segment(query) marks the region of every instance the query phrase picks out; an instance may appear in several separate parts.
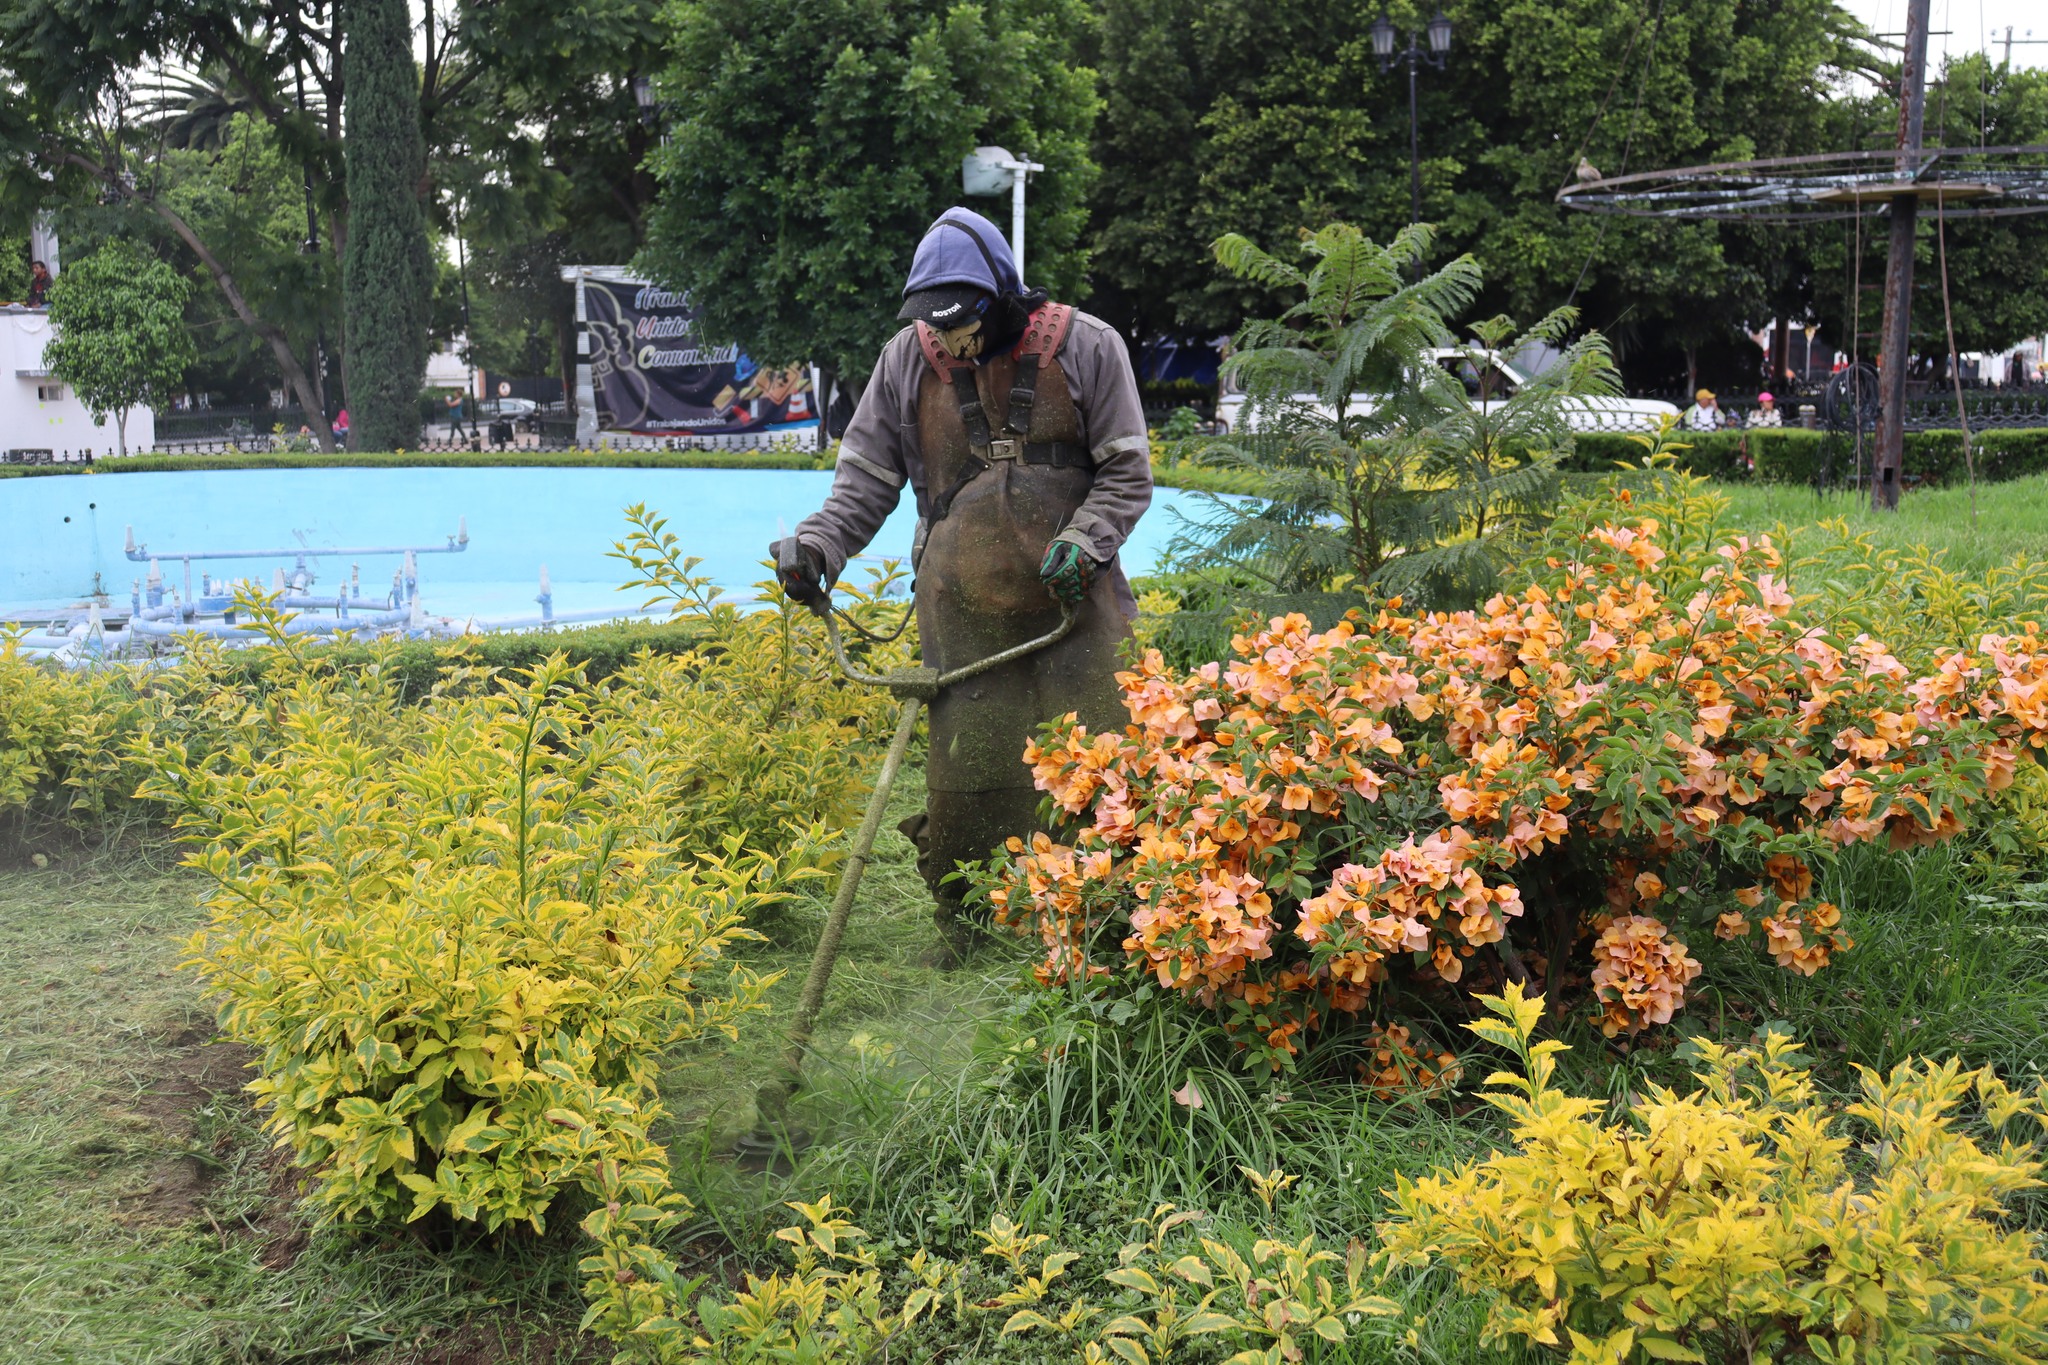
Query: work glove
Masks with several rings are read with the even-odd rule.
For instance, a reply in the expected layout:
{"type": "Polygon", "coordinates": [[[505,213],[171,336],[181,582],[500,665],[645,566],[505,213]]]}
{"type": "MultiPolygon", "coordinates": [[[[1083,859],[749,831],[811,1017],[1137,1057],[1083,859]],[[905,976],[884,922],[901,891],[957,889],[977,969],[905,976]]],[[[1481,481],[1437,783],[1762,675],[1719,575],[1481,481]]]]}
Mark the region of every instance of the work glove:
{"type": "Polygon", "coordinates": [[[1050,593],[1063,604],[1076,607],[1085,599],[1099,566],[1084,550],[1069,541],[1055,540],[1047,547],[1039,572],[1041,581],[1050,593]]]}
{"type": "Polygon", "coordinates": [[[815,548],[804,544],[792,536],[773,542],[769,548],[777,567],[777,580],[784,593],[792,600],[814,610],[821,610],[828,604],[829,597],[823,581],[825,572],[823,557],[815,548]]]}

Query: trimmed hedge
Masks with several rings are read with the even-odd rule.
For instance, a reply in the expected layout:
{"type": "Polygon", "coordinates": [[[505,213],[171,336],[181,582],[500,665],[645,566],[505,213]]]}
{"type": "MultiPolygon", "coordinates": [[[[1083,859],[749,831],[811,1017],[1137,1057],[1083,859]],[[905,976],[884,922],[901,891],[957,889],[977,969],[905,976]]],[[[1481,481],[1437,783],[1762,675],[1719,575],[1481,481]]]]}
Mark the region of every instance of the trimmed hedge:
{"type": "MultiPolygon", "coordinates": [[[[1680,434],[1691,448],[1678,453],[1678,462],[1688,471],[1723,480],[1748,480],[1784,484],[1812,484],[1822,458],[1826,433],[1800,428],[1680,434]]],[[[1995,428],[1971,434],[1975,473],[1980,481],[2000,481],[2048,471],[2048,430],[1995,428]]],[[[1908,432],[1905,439],[1904,471],[1908,481],[1939,485],[1967,481],[1960,430],[1908,432]]],[[[1586,473],[1611,471],[1617,461],[1636,465],[1643,455],[1642,447],[1618,432],[1580,435],[1567,471],[1586,473]]],[[[1835,436],[1831,473],[1840,482],[1854,472],[1854,443],[1845,436],[1835,436]]]]}
{"type": "MultiPolygon", "coordinates": [[[[483,634],[447,639],[411,639],[393,646],[389,667],[395,671],[403,701],[416,702],[456,668],[483,666],[502,669],[530,669],[559,650],[594,683],[617,674],[643,649],[656,654],[681,654],[701,642],[701,625],[683,622],[624,622],[586,626],[483,634]]],[[[272,654],[262,650],[237,650],[225,652],[217,672],[239,684],[260,684],[272,664],[272,654]]],[[[343,668],[368,664],[374,653],[368,643],[336,642],[320,646],[321,657],[343,668]]]]}
{"type": "Polygon", "coordinates": [[[460,467],[550,467],[778,469],[812,470],[832,467],[829,454],[822,460],[812,452],[584,450],[550,452],[528,451],[471,452],[321,453],[152,454],[100,460],[91,465],[63,464],[0,467],[0,477],[26,477],[90,473],[138,473],[249,469],[460,467]]]}
{"type": "MultiPolygon", "coordinates": [[[[215,469],[393,468],[420,467],[552,467],[805,470],[831,469],[833,453],[724,451],[587,450],[555,452],[433,452],[320,454],[142,455],[84,465],[0,466],[0,478],[99,473],[179,472],[215,469]]],[[[1690,447],[1678,456],[1682,468],[1718,479],[1794,484],[1813,483],[1826,433],[1800,428],[1681,434],[1690,447]]],[[[1992,428],[1971,436],[1978,479],[2000,481],[2048,471],[2048,429],[1992,428]]],[[[1198,464],[1200,442],[1160,443],[1154,463],[1155,483],[1163,488],[1238,494],[1255,494],[1260,481],[1252,471],[1214,469],[1198,464]]],[[[1958,483],[1966,479],[1960,431],[1908,432],[1904,467],[1909,482],[1958,483]]],[[[1618,462],[1638,464],[1643,449],[1621,433],[1583,433],[1564,469],[1570,473],[1606,473],[1618,462]]],[[[1838,437],[1833,476],[1843,479],[1854,465],[1853,446],[1838,437]]]]}
{"type": "MultiPolygon", "coordinates": [[[[92,464],[0,466],[0,479],[95,473],[142,473],[256,469],[459,467],[625,468],[831,470],[835,455],[830,450],[821,457],[808,452],[583,450],[554,452],[486,452],[320,453],[154,454],[105,459],[92,464]]],[[[1214,470],[1176,461],[1154,466],[1155,480],[1159,487],[1230,493],[1254,492],[1258,480],[1247,472],[1214,470]]]]}

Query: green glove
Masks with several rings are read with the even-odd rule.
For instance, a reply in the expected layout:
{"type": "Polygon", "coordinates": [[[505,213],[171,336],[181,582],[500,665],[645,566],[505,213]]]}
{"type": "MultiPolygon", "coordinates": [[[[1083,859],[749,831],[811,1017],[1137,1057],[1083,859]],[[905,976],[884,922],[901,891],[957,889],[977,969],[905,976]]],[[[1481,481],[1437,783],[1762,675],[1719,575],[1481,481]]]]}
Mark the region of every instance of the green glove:
{"type": "Polygon", "coordinates": [[[1049,544],[1040,567],[1040,580],[1057,600],[1071,606],[1078,606],[1086,597],[1098,567],[1096,562],[1084,551],[1071,542],[1056,540],[1049,544]]]}

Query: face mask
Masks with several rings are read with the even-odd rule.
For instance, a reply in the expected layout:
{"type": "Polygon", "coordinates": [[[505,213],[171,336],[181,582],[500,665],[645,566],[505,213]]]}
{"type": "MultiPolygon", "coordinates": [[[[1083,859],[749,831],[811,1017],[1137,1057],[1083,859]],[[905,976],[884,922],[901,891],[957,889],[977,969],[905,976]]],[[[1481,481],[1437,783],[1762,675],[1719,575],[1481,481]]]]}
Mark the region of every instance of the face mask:
{"type": "Polygon", "coordinates": [[[957,359],[969,359],[979,355],[983,348],[985,338],[981,333],[983,322],[978,318],[954,328],[936,331],[937,339],[947,353],[957,359]]]}

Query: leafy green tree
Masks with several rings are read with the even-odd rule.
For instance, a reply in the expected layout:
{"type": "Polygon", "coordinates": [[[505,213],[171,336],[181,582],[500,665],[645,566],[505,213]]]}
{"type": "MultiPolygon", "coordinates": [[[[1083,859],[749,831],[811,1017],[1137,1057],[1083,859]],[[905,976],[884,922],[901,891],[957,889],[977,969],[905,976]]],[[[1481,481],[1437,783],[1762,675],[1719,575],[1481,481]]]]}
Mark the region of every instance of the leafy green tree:
{"type": "MultiPolygon", "coordinates": [[[[1535,318],[1569,302],[1605,331],[1631,370],[1669,363],[1669,351],[1741,340],[1740,323],[1764,321],[1801,285],[1776,274],[1783,235],[1744,236],[1716,225],[1601,218],[1563,209],[1553,199],[1583,158],[1604,173],[1826,149],[1838,74],[1868,64],[1852,40],[1855,23],[1830,0],[1689,0],[1684,5],[1653,0],[1449,0],[1455,41],[1445,70],[1420,73],[1423,212],[1444,252],[1470,251],[1486,273],[1479,310],[1535,318]]],[[[1097,53],[1109,105],[1094,139],[1102,174],[1091,207],[1092,278],[1098,308],[1133,336],[1160,333],[1207,340],[1276,300],[1212,267],[1208,246],[1227,229],[1276,243],[1332,220],[1351,221],[1381,241],[1410,219],[1406,69],[1376,70],[1367,30],[1380,11],[1378,0],[1105,0],[1097,53]]],[[[1390,7],[1404,39],[1436,6],[1409,0],[1390,7]]]]}
{"type": "MultiPolygon", "coordinates": [[[[297,169],[281,148],[275,128],[255,113],[231,113],[205,136],[205,149],[166,147],[150,164],[156,194],[179,215],[238,282],[248,305],[257,316],[274,319],[295,354],[308,358],[332,350],[340,335],[338,265],[328,253],[307,251],[304,197],[297,169]]],[[[187,375],[191,388],[246,396],[232,400],[257,402],[277,385],[276,368],[266,341],[242,323],[216,289],[205,288],[202,274],[186,308],[200,359],[187,375]]],[[[189,259],[177,239],[149,217],[124,213],[105,228],[139,236],[128,221],[139,218],[163,258],[176,263],[189,259]]]]}
{"type": "Polygon", "coordinates": [[[1097,108],[1093,72],[1075,63],[1076,45],[1089,19],[1083,0],[908,0],[883,6],[863,0],[678,0],[670,9],[672,63],[659,87],[670,127],[652,161],[663,188],[638,265],[665,286],[690,292],[709,340],[739,343],[765,364],[813,361],[838,376],[865,376],[890,333],[915,243],[937,214],[960,201],[960,161],[976,144],[997,144],[1048,166],[1029,190],[1026,267],[1031,282],[1068,294],[1080,284],[1085,260],[1078,246],[1094,171],[1086,139],[1097,108]]]}
{"type": "Polygon", "coordinates": [[[189,285],[172,267],[119,242],[111,242],[90,255],[65,266],[50,293],[50,318],[55,335],[44,349],[45,363],[53,375],[72,387],[98,423],[114,416],[119,453],[126,456],[125,425],[130,410],[137,405],[161,403],[182,386],[184,369],[196,355],[183,316],[189,285]]]}
{"type": "MultiPolygon", "coordinates": [[[[193,82],[184,95],[209,107],[193,127],[219,126],[222,100],[257,112],[278,132],[280,146],[320,198],[327,200],[341,135],[338,87],[322,96],[319,52],[338,83],[339,36],[325,49],[322,27],[303,6],[272,10],[251,0],[195,5],[77,5],[64,0],[0,0],[0,78],[10,95],[0,106],[0,220],[19,227],[36,213],[54,210],[67,237],[165,232],[219,295],[241,327],[260,340],[283,383],[310,413],[320,411],[318,380],[278,317],[260,312],[251,300],[252,289],[162,193],[167,182],[159,154],[175,144],[166,112],[178,101],[166,78],[140,79],[139,73],[197,61],[212,75],[193,82]],[[311,111],[299,110],[288,82],[295,63],[315,76],[311,111]],[[226,90],[208,85],[215,77],[228,83],[226,90]]],[[[324,422],[316,427],[325,448],[332,447],[324,422]]]]}
{"type": "Polygon", "coordinates": [[[1556,461],[1571,448],[1570,412],[1618,387],[1604,340],[1595,333],[1571,342],[1572,310],[1557,310],[1521,336],[1504,316],[1479,323],[1469,344],[1454,345],[1452,321],[1480,292],[1483,277],[1468,255],[1416,280],[1433,235],[1427,226],[1405,228],[1385,247],[1348,225],[1332,224],[1303,243],[1307,269],[1229,233],[1214,248],[1230,275],[1300,297],[1277,318],[1246,323],[1224,372],[1239,379],[1266,433],[1211,452],[1210,461],[1251,470],[1262,478],[1261,498],[1250,501],[1209,499],[1209,517],[1187,544],[1185,567],[1246,575],[1280,595],[1342,588],[1424,594],[1434,605],[1464,603],[1482,594],[1544,524],[1557,495],[1556,461]],[[1533,343],[1562,349],[1557,364],[1510,393],[1493,361],[1533,343]]]}
{"type": "Polygon", "coordinates": [[[425,178],[425,149],[420,127],[419,90],[407,0],[347,0],[342,19],[349,38],[348,138],[345,151],[351,219],[343,264],[344,321],[348,337],[349,397],[353,405],[350,443],[356,449],[385,450],[416,445],[419,432],[418,398],[425,369],[435,272],[419,195],[425,178]]]}
{"type": "MultiPolygon", "coordinates": [[[[324,287],[336,297],[352,218],[344,165],[346,87],[355,74],[347,23],[337,4],[277,5],[265,0],[209,0],[209,4],[81,5],[72,0],[0,0],[0,78],[10,95],[0,106],[0,223],[19,231],[35,211],[57,209],[67,238],[157,230],[177,238],[165,251],[188,262],[260,347],[261,360],[311,412],[324,406],[323,376],[311,362],[314,310],[298,306],[293,288],[278,288],[232,267],[164,195],[163,152],[213,144],[238,112],[267,123],[293,189],[311,197],[324,287]]],[[[419,127],[430,154],[422,187],[431,219],[446,228],[452,199],[462,198],[472,242],[551,242],[564,262],[625,262],[637,247],[654,180],[638,166],[653,133],[640,122],[627,76],[658,63],[660,0],[458,0],[421,7],[414,27],[419,127]]],[[[322,329],[328,358],[346,349],[335,327],[322,329]]],[[[562,350],[574,347],[572,319],[556,328],[562,350]]],[[[324,447],[332,437],[315,421],[324,447]]]]}
{"type": "Polygon", "coordinates": [[[25,297],[30,276],[29,244],[25,237],[0,234],[0,300],[18,301],[25,297]]]}

